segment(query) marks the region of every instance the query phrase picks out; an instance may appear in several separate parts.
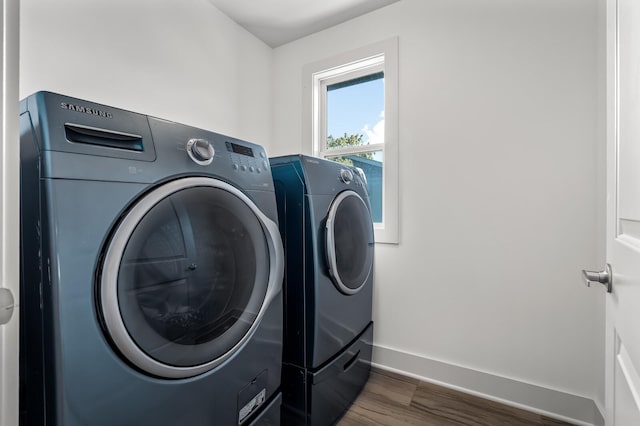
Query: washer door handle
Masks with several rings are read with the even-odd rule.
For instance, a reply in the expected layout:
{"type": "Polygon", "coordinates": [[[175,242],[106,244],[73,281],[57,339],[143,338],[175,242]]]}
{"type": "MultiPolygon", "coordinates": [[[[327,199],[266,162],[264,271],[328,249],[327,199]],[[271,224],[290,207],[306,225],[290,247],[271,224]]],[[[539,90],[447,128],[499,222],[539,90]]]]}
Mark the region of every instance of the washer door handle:
{"type": "Polygon", "coordinates": [[[267,242],[270,259],[270,270],[269,279],[267,287],[267,292],[265,296],[265,307],[262,309],[266,309],[282,290],[282,284],[284,276],[284,250],[278,225],[263,214],[262,213],[259,217],[268,235],[267,242]]]}

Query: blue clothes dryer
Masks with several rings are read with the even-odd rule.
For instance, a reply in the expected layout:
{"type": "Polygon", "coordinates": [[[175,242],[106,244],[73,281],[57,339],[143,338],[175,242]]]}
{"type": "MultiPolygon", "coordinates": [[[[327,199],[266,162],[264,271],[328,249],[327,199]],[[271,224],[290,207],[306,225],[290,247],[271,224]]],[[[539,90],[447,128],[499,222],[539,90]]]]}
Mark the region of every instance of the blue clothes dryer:
{"type": "Polygon", "coordinates": [[[273,183],[265,150],[260,146],[196,128],[53,93],[39,92],[21,102],[21,265],[22,271],[20,425],[92,426],[135,425],[216,425],[279,424],[282,335],[282,291],[283,258],[273,183]]]}
{"type": "Polygon", "coordinates": [[[271,164],[277,198],[280,227],[286,258],[284,289],[285,305],[284,315],[283,390],[283,424],[330,425],[340,418],[360,392],[369,377],[372,348],[372,302],[374,239],[373,227],[365,176],[357,169],[340,163],[302,155],[271,158],[271,164]]]}

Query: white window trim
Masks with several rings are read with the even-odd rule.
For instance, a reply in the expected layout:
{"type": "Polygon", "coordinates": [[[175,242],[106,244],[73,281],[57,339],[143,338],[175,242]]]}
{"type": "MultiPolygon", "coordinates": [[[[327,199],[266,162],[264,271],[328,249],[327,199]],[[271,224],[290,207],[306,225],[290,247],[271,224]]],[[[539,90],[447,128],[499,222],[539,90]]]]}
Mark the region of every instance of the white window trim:
{"type": "MultiPolygon", "coordinates": [[[[310,155],[323,156],[326,152],[326,115],[321,106],[326,104],[326,91],[321,89],[334,82],[383,71],[385,82],[385,139],[384,144],[367,145],[362,147],[363,151],[383,150],[383,223],[375,223],[375,243],[384,243],[399,244],[398,221],[399,217],[398,206],[399,183],[398,148],[399,143],[398,108],[398,38],[394,37],[367,46],[343,53],[327,59],[306,65],[303,69],[302,152],[310,155]]],[[[331,154],[339,154],[341,149],[332,149],[331,154]]],[[[348,148],[350,154],[355,148],[348,148]]]]}

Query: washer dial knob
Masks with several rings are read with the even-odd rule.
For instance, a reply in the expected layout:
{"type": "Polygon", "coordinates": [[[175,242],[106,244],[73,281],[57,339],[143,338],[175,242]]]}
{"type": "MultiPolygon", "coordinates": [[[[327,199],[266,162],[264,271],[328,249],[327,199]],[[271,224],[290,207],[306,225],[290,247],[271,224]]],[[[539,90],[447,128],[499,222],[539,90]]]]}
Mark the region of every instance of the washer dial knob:
{"type": "Polygon", "coordinates": [[[196,163],[200,165],[209,165],[213,160],[215,153],[214,149],[210,142],[204,139],[190,139],[187,143],[186,147],[189,157],[196,163]]]}
{"type": "Polygon", "coordinates": [[[353,174],[350,170],[346,169],[341,169],[340,172],[340,178],[344,183],[348,184],[352,182],[353,178],[353,174]]]}

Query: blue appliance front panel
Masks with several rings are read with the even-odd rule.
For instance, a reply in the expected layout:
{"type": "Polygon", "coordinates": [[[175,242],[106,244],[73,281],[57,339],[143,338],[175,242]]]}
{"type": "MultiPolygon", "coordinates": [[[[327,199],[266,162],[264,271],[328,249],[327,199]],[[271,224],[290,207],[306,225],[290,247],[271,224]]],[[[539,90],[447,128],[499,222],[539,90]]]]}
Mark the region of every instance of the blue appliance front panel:
{"type": "MultiPolygon", "coordinates": [[[[231,152],[226,150],[226,142],[237,140],[175,123],[149,118],[155,157],[152,161],[132,158],[128,153],[121,158],[110,148],[97,147],[114,154],[101,156],[79,151],[65,139],[58,122],[66,122],[64,115],[47,118],[47,108],[57,108],[61,98],[77,105],[79,100],[42,92],[24,101],[21,119],[22,163],[22,284],[24,299],[21,362],[26,365],[21,384],[21,425],[39,424],[72,426],[133,425],[233,425],[238,423],[239,393],[258,376],[265,378],[266,401],[277,393],[280,385],[282,341],[282,295],[274,299],[258,328],[245,347],[212,371],[186,379],[170,380],[148,376],[127,363],[111,343],[101,324],[96,293],[96,278],[109,234],[124,212],[139,196],[165,181],[180,176],[209,176],[228,182],[239,188],[262,209],[266,216],[277,222],[277,214],[270,171],[258,173],[233,168],[231,152]],[[195,165],[179,146],[187,135],[209,138],[220,147],[219,160],[208,168],[195,165]],[[55,100],[55,106],[47,105],[47,99],[55,100]]],[[[256,151],[255,161],[263,163],[262,147],[244,143],[256,151]]],[[[103,111],[112,111],[107,107],[85,102],[84,106],[103,111]]],[[[83,118],[82,114],[74,118],[74,123],[83,118]]]]}

